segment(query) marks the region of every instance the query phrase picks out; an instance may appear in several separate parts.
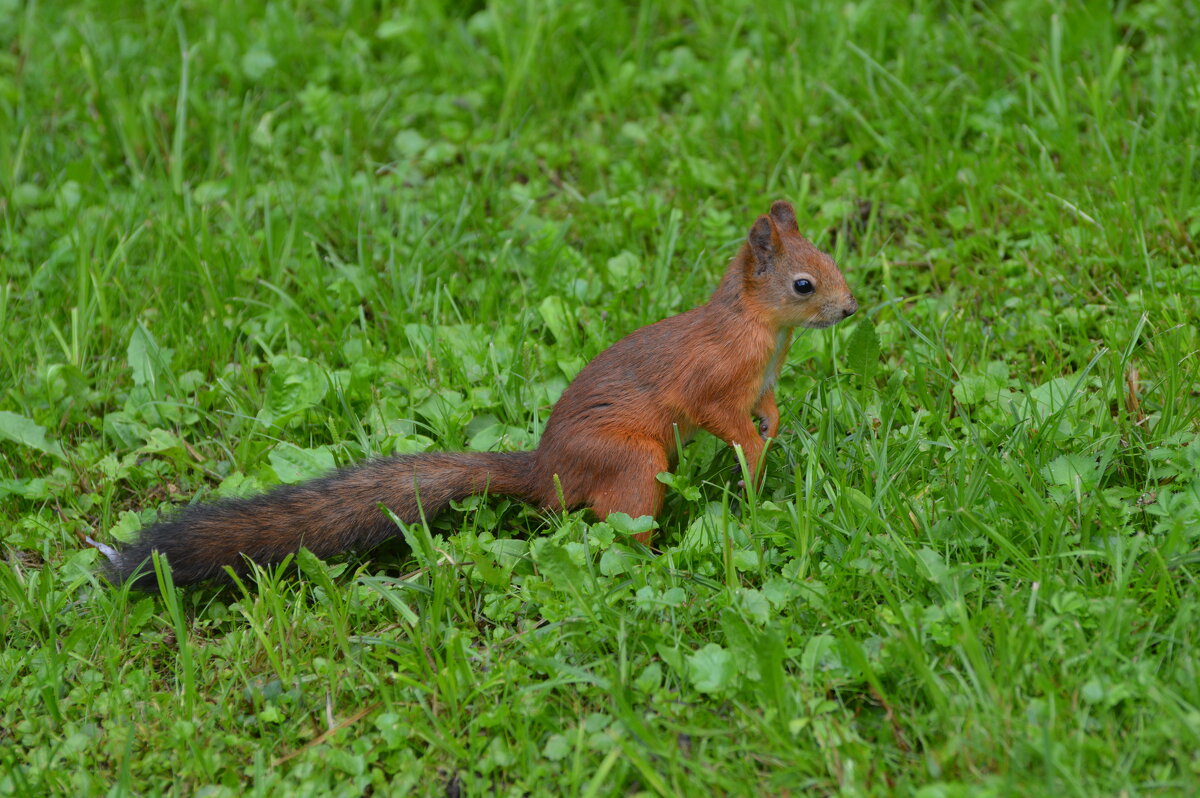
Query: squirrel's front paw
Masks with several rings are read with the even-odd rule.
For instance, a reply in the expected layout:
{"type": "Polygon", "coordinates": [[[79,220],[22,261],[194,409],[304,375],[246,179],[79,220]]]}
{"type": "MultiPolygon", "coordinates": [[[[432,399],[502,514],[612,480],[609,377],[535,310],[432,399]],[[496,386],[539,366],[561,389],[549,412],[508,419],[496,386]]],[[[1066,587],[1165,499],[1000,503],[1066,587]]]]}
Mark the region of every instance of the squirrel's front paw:
{"type": "Polygon", "coordinates": [[[745,481],[743,471],[741,466],[738,462],[731,467],[729,480],[736,485],[740,489],[745,489],[745,481]]]}

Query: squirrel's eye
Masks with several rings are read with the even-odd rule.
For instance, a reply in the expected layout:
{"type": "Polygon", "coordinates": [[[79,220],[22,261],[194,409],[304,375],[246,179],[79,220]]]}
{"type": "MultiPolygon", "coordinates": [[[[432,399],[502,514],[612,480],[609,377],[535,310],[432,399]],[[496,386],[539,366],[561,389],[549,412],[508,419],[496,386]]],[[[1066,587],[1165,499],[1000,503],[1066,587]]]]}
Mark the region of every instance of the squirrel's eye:
{"type": "Polygon", "coordinates": [[[807,279],[796,279],[793,285],[794,289],[798,294],[805,295],[811,294],[815,291],[815,287],[811,281],[807,279]]]}

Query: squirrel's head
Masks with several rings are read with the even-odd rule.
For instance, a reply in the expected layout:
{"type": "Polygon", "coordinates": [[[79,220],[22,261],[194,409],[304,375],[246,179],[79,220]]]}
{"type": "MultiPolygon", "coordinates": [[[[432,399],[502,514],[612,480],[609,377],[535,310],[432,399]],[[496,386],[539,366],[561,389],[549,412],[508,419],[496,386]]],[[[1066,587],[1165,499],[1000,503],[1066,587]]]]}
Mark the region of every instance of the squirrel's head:
{"type": "Polygon", "coordinates": [[[768,312],[779,326],[821,328],[833,325],[856,312],[858,305],[837,265],[829,255],[819,250],[799,232],[795,211],[789,202],[779,200],[772,204],[769,214],[758,217],[748,234],[744,276],[747,293],[768,312]]]}

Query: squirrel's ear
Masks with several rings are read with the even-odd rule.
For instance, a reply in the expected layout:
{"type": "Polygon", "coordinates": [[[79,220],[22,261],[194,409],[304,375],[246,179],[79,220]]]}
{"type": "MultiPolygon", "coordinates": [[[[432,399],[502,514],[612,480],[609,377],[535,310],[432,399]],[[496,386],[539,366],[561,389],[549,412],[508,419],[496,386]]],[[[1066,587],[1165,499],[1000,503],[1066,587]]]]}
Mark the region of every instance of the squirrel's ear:
{"type": "Polygon", "coordinates": [[[774,223],[770,216],[764,215],[757,218],[749,233],[747,238],[755,263],[754,274],[760,275],[772,269],[781,246],[781,242],[774,223]]]}
{"type": "Polygon", "coordinates": [[[793,232],[799,232],[797,220],[793,206],[788,202],[784,200],[778,200],[771,205],[770,212],[770,216],[778,227],[782,230],[793,232]]]}

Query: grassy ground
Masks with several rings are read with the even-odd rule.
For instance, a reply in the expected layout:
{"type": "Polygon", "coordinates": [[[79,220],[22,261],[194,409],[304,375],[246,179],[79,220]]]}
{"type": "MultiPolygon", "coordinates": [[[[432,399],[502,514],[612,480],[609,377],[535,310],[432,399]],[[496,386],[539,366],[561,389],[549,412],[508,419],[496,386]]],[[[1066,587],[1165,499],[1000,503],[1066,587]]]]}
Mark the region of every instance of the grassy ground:
{"type": "Polygon", "coordinates": [[[1200,72],[1194,59],[1200,12],[1192,3],[671,2],[412,3],[392,11],[365,0],[0,3],[0,632],[0,793],[347,794],[406,787],[419,794],[1054,794],[1193,794],[1200,786],[1200,371],[1199,367],[1200,72]],[[654,557],[623,545],[625,527],[543,515],[506,501],[469,502],[393,546],[324,564],[308,557],[244,585],[143,596],[104,583],[84,534],[112,544],[194,497],[242,495],[384,452],[524,448],[536,440],[553,401],[584,362],[627,331],[703,301],[754,217],[780,196],[796,202],[804,231],[839,257],[864,309],[854,324],[800,338],[781,379],[782,431],[761,501],[730,509],[730,452],[706,435],[689,447],[673,481],[654,557]]]}

